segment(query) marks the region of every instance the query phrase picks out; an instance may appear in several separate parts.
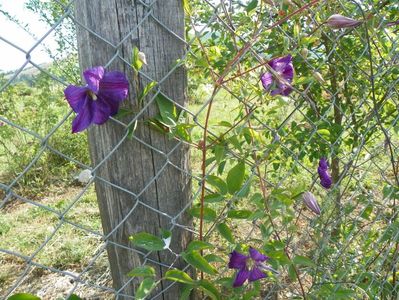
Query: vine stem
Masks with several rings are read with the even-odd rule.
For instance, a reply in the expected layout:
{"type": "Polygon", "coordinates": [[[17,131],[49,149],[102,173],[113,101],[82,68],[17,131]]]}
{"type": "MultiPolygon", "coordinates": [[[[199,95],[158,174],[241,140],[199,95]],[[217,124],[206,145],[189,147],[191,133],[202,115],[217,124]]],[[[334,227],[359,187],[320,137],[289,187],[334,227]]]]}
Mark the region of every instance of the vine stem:
{"type": "MultiPolygon", "coordinates": [[[[399,187],[399,178],[398,171],[396,166],[394,153],[389,135],[387,131],[384,127],[378,112],[378,106],[376,98],[373,61],[370,38],[368,30],[368,27],[366,22],[364,22],[365,32],[365,36],[367,44],[368,51],[368,56],[370,71],[370,76],[371,92],[374,112],[378,125],[383,133],[386,142],[388,146],[390,156],[390,160],[395,179],[396,186],[399,187]]],[[[392,264],[392,274],[393,286],[392,299],[396,299],[397,293],[395,288],[397,279],[396,276],[396,262],[398,255],[399,244],[397,241],[395,244],[395,250],[393,255],[392,264]]],[[[359,8],[363,16],[363,19],[366,21],[366,17],[364,11],[361,6],[355,0],[351,1],[359,8]]],[[[393,203],[393,217],[396,221],[396,200],[394,196],[393,203]]]]}
{"type": "MultiPolygon", "coordinates": [[[[278,241],[282,241],[271,216],[267,201],[267,193],[266,188],[261,175],[260,165],[256,160],[256,153],[254,153],[253,156],[255,161],[256,169],[257,172],[259,177],[259,182],[261,189],[263,198],[265,202],[265,206],[266,214],[278,240],[278,241]]],[[[299,272],[294,264],[292,264],[296,277],[300,286],[301,292],[304,300],[306,300],[307,299],[303,284],[301,280],[299,272]]],[[[284,247],[284,252],[289,260],[291,261],[291,258],[286,247],[284,247]]],[[[250,120],[248,120],[248,127],[252,130],[252,126],[250,120]]],[[[247,106],[245,106],[246,113],[248,116],[249,112],[247,106]]],[[[251,136],[251,140],[253,144],[253,139],[251,136]]],[[[297,222],[299,218],[299,214],[296,222],[297,222]]]]}
{"type": "MultiPolygon", "coordinates": [[[[201,191],[200,206],[200,217],[199,240],[202,241],[203,239],[203,230],[204,208],[204,202],[206,186],[206,160],[207,144],[207,140],[209,121],[210,116],[213,102],[215,96],[220,87],[223,83],[224,79],[228,74],[232,68],[239,60],[249,49],[252,45],[255,40],[259,37],[260,29],[254,32],[254,35],[251,40],[246,43],[238,52],[235,56],[227,65],[223,72],[215,82],[215,86],[211,97],[209,101],[205,120],[203,137],[201,145],[202,151],[202,163],[201,167],[202,171],[201,191]]],[[[303,6],[279,20],[267,28],[266,30],[270,30],[279,25],[290,19],[294,16],[321,1],[319,0],[314,0],[303,6]]],[[[294,265],[295,272],[299,281],[304,299],[306,299],[306,295],[297,270],[294,265]]],[[[205,51],[205,48],[199,38],[197,38],[203,51],[205,51]]],[[[211,65],[208,57],[206,56],[207,61],[209,66],[211,65]]],[[[211,69],[211,74],[214,79],[214,73],[211,69]]],[[[272,220],[270,214],[268,219],[272,220]]],[[[201,279],[203,276],[202,271],[201,273],[201,279]]],[[[286,250],[285,251],[288,257],[289,256],[286,250]]]]}
{"type": "MultiPolygon", "coordinates": [[[[224,71],[217,81],[216,84],[218,86],[222,84],[224,80],[224,79],[230,71],[231,69],[237,62],[249,49],[253,44],[255,41],[259,36],[259,32],[255,32],[254,37],[244,45],[236,55],[227,65],[224,71]]],[[[272,24],[272,25],[265,29],[265,31],[270,30],[282,24],[296,15],[316,4],[321,1],[319,0],[314,0],[303,6],[276,22],[272,24]]]]}
{"type": "MultiPolygon", "coordinates": [[[[202,143],[202,180],[201,187],[200,210],[200,226],[199,233],[201,242],[203,239],[203,220],[204,206],[205,188],[206,166],[206,155],[207,147],[206,143],[207,137],[207,131],[209,123],[209,118],[212,106],[213,100],[219,88],[223,83],[224,79],[230,71],[231,69],[237,62],[249,49],[252,45],[258,36],[259,38],[259,32],[255,32],[254,37],[243,46],[238,52],[233,59],[229,62],[224,71],[219,77],[216,81],[215,87],[209,102],[204,126],[204,131],[202,143]]],[[[314,0],[303,6],[274,23],[265,30],[273,29],[275,27],[280,25],[303,11],[320,2],[320,0],[314,0]]],[[[205,48],[199,38],[197,38],[203,51],[205,48]]],[[[210,62],[207,56],[206,58],[210,67],[210,62]]],[[[214,77],[214,72],[211,71],[212,77],[214,77]]]]}

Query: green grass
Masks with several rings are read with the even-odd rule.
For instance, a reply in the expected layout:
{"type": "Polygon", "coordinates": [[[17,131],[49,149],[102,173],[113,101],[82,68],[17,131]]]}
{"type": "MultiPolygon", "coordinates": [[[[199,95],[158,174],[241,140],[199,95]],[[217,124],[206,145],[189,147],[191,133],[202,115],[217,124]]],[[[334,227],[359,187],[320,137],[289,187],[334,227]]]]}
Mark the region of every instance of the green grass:
{"type": "MultiPolygon", "coordinates": [[[[34,262],[63,270],[73,270],[80,273],[88,263],[101,243],[99,237],[60,220],[56,214],[43,208],[26,203],[19,203],[11,207],[7,207],[0,213],[0,248],[5,249],[27,256],[31,255],[51,236],[50,240],[34,258],[34,262]],[[58,230],[55,230],[62,222],[58,230]]],[[[102,232],[100,219],[94,189],[90,189],[66,214],[64,219],[97,232],[102,232]]],[[[17,273],[10,272],[10,265],[16,269],[24,267],[23,261],[13,256],[0,254],[1,267],[0,272],[0,285],[5,287],[12,282],[17,273]]],[[[82,187],[76,187],[65,191],[61,196],[49,197],[42,199],[41,203],[61,213],[65,211],[82,187]]]]}

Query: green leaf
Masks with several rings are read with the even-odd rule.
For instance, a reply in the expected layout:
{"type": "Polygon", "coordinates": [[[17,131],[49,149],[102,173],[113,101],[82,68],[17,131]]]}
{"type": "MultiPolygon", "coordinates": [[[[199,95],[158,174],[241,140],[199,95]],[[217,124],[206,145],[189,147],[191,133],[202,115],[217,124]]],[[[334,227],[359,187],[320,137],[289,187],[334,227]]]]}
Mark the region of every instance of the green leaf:
{"type": "Polygon", "coordinates": [[[182,271],[178,270],[170,270],[166,272],[165,277],[165,278],[169,280],[187,284],[194,284],[194,282],[192,278],[186,273],[182,271]]]}
{"type": "Polygon", "coordinates": [[[229,242],[233,244],[235,242],[234,239],[233,235],[229,227],[224,223],[221,223],[217,225],[217,229],[222,236],[229,242]]]}
{"type": "Polygon", "coordinates": [[[70,297],[69,296],[67,300],[81,300],[83,299],[78,296],[74,294],[73,293],[70,297]]]}
{"type": "Polygon", "coordinates": [[[221,145],[216,145],[214,148],[215,158],[218,163],[219,163],[224,159],[226,151],[225,152],[225,147],[221,145]]]}
{"type": "Polygon", "coordinates": [[[284,251],[285,250],[273,250],[275,251],[270,251],[268,252],[268,256],[276,260],[282,265],[287,265],[291,264],[291,263],[290,259],[289,259],[284,251]]]}
{"type": "Polygon", "coordinates": [[[371,205],[367,205],[366,207],[362,212],[360,216],[365,219],[370,220],[370,216],[373,210],[373,206],[370,204],[371,205]]]}
{"type": "Polygon", "coordinates": [[[340,289],[333,292],[334,299],[353,299],[353,295],[354,297],[356,294],[353,290],[345,289],[340,289]]]}
{"type": "Polygon", "coordinates": [[[318,131],[317,129],[317,133],[323,137],[324,139],[329,140],[330,136],[330,131],[327,129],[319,129],[318,131]]]}
{"type": "Polygon", "coordinates": [[[234,126],[233,125],[227,121],[220,121],[217,125],[219,126],[226,127],[230,128],[234,126]]]}
{"type": "Polygon", "coordinates": [[[25,293],[17,293],[19,294],[15,294],[9,297],[8,300],[42,300],[39,297],[31,294],[25,293]]]}
{"type": "Polygon", "coordinates": [[[212,175],[208,175],[206,178],[206,182],[215,187],[220,194],[225,195],[227,192],[227,186],[225,182],[220,178],[216,176],[212,175]]]}
{"type": "MultiPolygon", "coordinates": [[[[203,214],[203,216],[204,220],[209,221],[214,221],[217,217],[217,216],[216,212],[212,209],[208,207],[204,207],[203,214]]],[[[200,218],[200,207],[196,207],[191,209],[190,208],[189,212],[191,215],[197,218],[200,218]]]]}
{"type": "Polygon", "coordinates": [[[191,285],[185,285],[182,290],[179,300],[190,300],[190,296],[193,289],[193,286],[191,285]]]}
{"type": "Polygon", "coordinates": [[[209,264],[205,258],[201,256],[199,252],[195,251],[190,251],[192,252],[183,252],[182,255],[183,259],[188,263],[199,270],[212,275],[218,274],[217,273],[216,269],[209,264]]]}
{"type": "Polygon", "coordinates": [[[258,0],[253,0],[247,5],[246,10],[248,12],[249,12],[256,8],[258,4],[258,0]]]}
{"type": "Polygon", "coordinates": [[[206,280],[200,280],[198,283],[200,289],[204,291],[204,293],[208,295],[211,299],[216,300],[222,299],[221,298],[221,297],[218,290],[210,281],[206,280]]]}
{"type": "Polygon", "coordinates": [[[115,115],[113,117],[119,120],[125,117],[130,115],[134,115],[134,111],[130,109],[122,108],[121,108],[117,111],[119,112],[115,115]]]}
{"type": "Polygon", "coordinates": [[[298,255],[294,257],[293,262],[294,264],[307,266],[314,267],[316,266],[314,262],[310,259],[304,256],[302,256],[298,255]]]}
{"type": "Polygon", "coordinates": [[[252,211],[248,210],[230,210],[227,215],[229,218],[238,219],[247,219],[252,215],[252,211]]]}
{"type": "Polygon", "coordinates": [[[214,262],[225,263],[225,261],[220,257],[214,254],[207,254],[209,255],[205,255],[204,257],[209,263],[214,262]]]}
{"type": "Polygon", "coordinates": [[[209,249],[214,247],[213,245],[207,242],[194,240],[195,241],[191,241],[187,247],[186,251],[188,252],[196,250],[197,251],[205,249],[209,249]]]}
{"type": "Polygon", "coordinates": [[[183,0],[183,7],[185,12],[189,17],[191,14],[191,9],[189,4],[189,0],[183,0]]]}
{"type": "Polygon", "coordinates": [[[158,83],[154,81],[152,82],[151,82],[147,85],[146,85],[141,93],[138,98],[138,102],[141,103],[142,103],[143,100],[148,94],[157,84],[158,83]]]}
{"type": "Polygon", "coordinates": [[[176,135],[177,136],[183,140],[188,142],[192,142],[191,134],[190,133],[189,129],[190,129],[194,126],[191,124],[177,124],[173,131],[176,135]]]}
{"type": "Polygon", "coordinates": [[[301,183],[302,184],[297,185],[290,189],[290,193],[291,193],[290,197],[293,199],[294,199],[299,196],[304,192],[308,189],[307,188],[306,185],[301,183]]]}
{"type": "Polygon", "coordinates": [[[135,295],[135,299],[143,299],[150,294],[153,289],[156,285],[155,279],[148,277],[147,276],[141,283],[139,287],[136,291],[135,295]]]}
{"type": "Polygon", "coordinates": [[[171,101],[160,93],[156,96],[156,102],[158,106],[163,123],[164,123],[171,126],[175,126],[178,118],[178,114],[175,106],[172,101],[171,101]]]}
{"type": "Polygon", "coordinates": [[[238,191],[241,187],[243,183],[245,174],[245,164],[242,162],[240,162],[230,170],[227,176],[227,184],[228,190],[230,194],[233,194],[238,191]]]}
{"type": "Polygon", "coordinates": [[[138,55],[140,51],[138,51],[140,50],[136,47],[133,48],[132,58],[132,62],[131,66],[135,71],[136,73],[142,68],[143,64],[143,62],[139,59],[139,55],[138,55]]]}
{"type": "Polygon", "coordinates": [[[143,266],[135,268],[127,274],[128,276],[133,277],[154,277],[156,274],[154,268],[149,266],[143,266]]]}
{"type": "Polygon", "coordinates": [[[208,203],[212,203],[219,202],[223,200],[224,200],[224,196],[220,195],[222,194],[215,193],[211,193],[213,194],[209,194],[204,197],[204,201],[208,203]]]}
{"type": "Polygon", "coordinates": [[[297,279],[296,275],[295,268],[293,264],[290,264],[288,270],[288,275],[291,281],[295,281],[296,277],[297,279]]]}
{"type": "Polygon", "coordinates": [[[149,251],[159,251],[164,249],[165,248],[165,244],[163,240],[151,234],[144,232],[140,232],[129,237],[129,239],[133,244],[135,246],[143,248],[149,251]]]}

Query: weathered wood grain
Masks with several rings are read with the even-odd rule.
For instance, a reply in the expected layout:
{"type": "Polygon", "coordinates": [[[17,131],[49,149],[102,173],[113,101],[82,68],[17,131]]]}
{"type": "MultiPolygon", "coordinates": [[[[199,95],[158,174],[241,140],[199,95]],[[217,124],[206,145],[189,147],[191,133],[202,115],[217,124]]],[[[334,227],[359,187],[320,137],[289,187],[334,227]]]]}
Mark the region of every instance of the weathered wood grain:
{"type": "MultiPolygon", "coordinates": [[[[83,70],[89,67],[106,64],[118,53],[130,62],[134,45],[146,54],[148,64],[142,70],[156,81],[162,80],[176,61],[184,55],[185,45],[161,26],[150,16],[137,28],[137,24],[148,14],[148,10],[138,1],[116,0],[77,0],[75,6],[75,16],[77,23],[77,31],[80,65],[83,70]],[[112,47],[104,39],[116,46],[128,33],[132,33],[119,48],[112,47]],[[78,23],[88,28],[96,34],[91,33],[78,23]]],[[[144,188],[161,169],[170,161],[184,170],[189,170],[189,156],[187,147],[181,146],[168,158],[133,140],[125,140],[118,149],[98,170],[96,174],[109,181],[128,190],[140,195],[139,200],[148,205],[171,216],[177,215],[188,202],[191,194],[191,182],[190,177],[168,164],[158,178],[143,192],[144,188]]],[[[131,234],[143,231],[159,235],[161,228],[168,229],[171,225],[171,220],[139,204],[125,222],[109,237],[109,241],[126,247],[120,247],[110,244],[107,249],[115,289],[121,289],[119,299],[125,299],[124,295],[133,295],[139,281],[124,286],[129,279],[126,275],[131,269],[142,264],[143,257],[132,251],[128,239],[131,234]]],[[[96,191],[105,235],[114,230],[131,210],[138,199],[129,194],[96,180],[96,191]]],[[[112,121],[103,125],[90,128],[89,133],[90,152],[93,166],[98,165],[121,139],[125,129],[112,121]]],[[[166,25],[169,29],[184,39],[184,14],[181,0],[159,0],[153,6],[153,15],[166,25]]],[[[140,119],[135,136],[163,152],[168,153],[177,143],[149,128],[143,121],[157,114],[156,106],[152,104],[140,119]]],[[[181,105],[185,105],[187,100],[186,93],[187,82],[185,69],[179,68],[168,77],[161,85],[162,92],[181,105]]],[[[133,80],[133,70],[119,59],[115,59],[107,69],[124,71],[131,83],[129,99],[125,106],[138,110],[133,80]]],[[[190,234],[176,227],[173,231],[171,247],[176,253],[181,252],[190,240],[190,234]]],[[[165,251],[150,255],[151,259],[167,264],[173,263],[175,257],[165,251]]],[[[179,292],[177,284],[156,299],[177,299],[179,292]]],[[[185,214],[177,221],[182,224],[190,225],[191,219],[185,214]]],[[[165,268],[152,264],[157,269],[159,277],[165,273],[165,268]]],[[[149,82],[140,78],[140,88],[149,82]]],[[[169,283],[163,282],[157,292],[166,287],[169,283]]]]}

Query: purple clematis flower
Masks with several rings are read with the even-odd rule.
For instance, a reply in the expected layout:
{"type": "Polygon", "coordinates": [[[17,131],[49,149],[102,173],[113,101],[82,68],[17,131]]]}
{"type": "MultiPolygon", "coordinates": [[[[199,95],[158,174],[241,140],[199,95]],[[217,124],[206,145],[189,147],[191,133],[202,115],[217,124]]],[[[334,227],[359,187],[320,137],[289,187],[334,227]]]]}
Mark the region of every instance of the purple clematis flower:
{"type": "Polygon", "coordinates": [[[294,70],[292,62],[292,58],[291,54],[286,56],[277,58],[271,60],[268,64],[278,75],[279,78],[274,78],[272,73],[263,73],[260,78],[263,86],[266,91],[270,91],[271,96],[279,95],[288,96],[292,91],[291,83],[292,83],[294,75],[294,70]]]}
{"type": "Polygon", "coordinates": [[[319,162],[318,172],[320,179],[320,183],[324,188],[328,189],[330,188],[332,184],[332,180],[330,175],[328,171],[328,167],[329,167],[327,160],[325,158],[321,158],[319,162]]]}
{"type": "Polygon", "coordinates": [[[233,283],[233,287],[238,287],[242,286],[247,279],[251,282],[264,278],[267,276],[264,272],[269,271],[277,272],[265,264],[264,262],[270,258],[262,254],[255,249],[250,246],[249,252],[249,256],[240,253],[234,250],[230,255],[230,260],[228,266],[230,268],[237,269],[239,270],[237,274],[233,283]]]}
{"type": "Polygon", "coordinates": [[[121,102],[127,97],[129,86],[126,76],[122,73],[117,71],[110,72],[106,72],[102,66],[98,66],[84,71],[83,75],[87,84],[86,86],[81,86],[69,85],[64,91],[65,97],[71,107],[77,114],[72,123],[72,133],[80,132],[89,127],[92,123],[100,125],[106,122],[109,118],[117,113],[121,102]]]}

